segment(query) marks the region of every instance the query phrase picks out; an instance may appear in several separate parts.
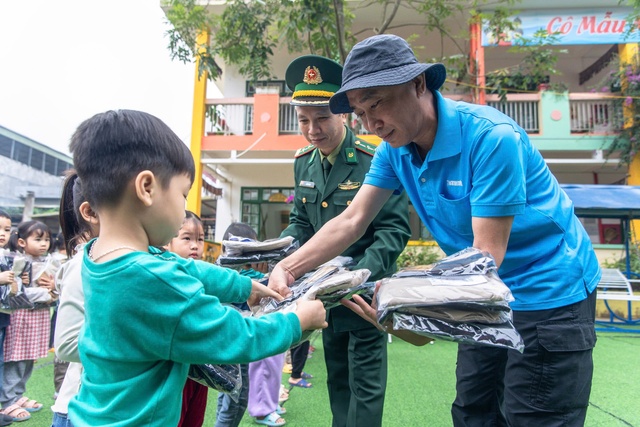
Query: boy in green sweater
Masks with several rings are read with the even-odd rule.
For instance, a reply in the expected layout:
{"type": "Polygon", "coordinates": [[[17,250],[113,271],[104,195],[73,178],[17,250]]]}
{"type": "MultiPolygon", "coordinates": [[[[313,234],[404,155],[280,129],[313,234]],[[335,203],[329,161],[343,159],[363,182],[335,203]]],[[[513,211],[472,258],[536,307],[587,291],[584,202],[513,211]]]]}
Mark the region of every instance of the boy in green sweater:
{"type": "Polygon", "coordinates": [[[99,114],[83,122],[72,137],[70,150],[87,199],[101,220],[100,237],[86,244],[82,270],[86,316],[84,328],[81,332],[79,350],[84,369],[81,391],[69,404],[69,416],[74,426],[170,426],[179,423],[182,391],[190,364],[215,363],[245,363],[283,352],[300,339],[302,331],[326,327],[325,311],[320,301],[300,303],[295,313],[270,315],[259,318],[246,318],[220,303],[247,301],[251,305],[264,296],[279,298],[275,292],[233,271],[200,261],[181,258],[170,253],[161,254],[150,247],[165,245],[177,233],[184,219],[185,201],[194,178],[193,157],[183,142],[159,119],[143,112],[119,110],[99,114]]]}

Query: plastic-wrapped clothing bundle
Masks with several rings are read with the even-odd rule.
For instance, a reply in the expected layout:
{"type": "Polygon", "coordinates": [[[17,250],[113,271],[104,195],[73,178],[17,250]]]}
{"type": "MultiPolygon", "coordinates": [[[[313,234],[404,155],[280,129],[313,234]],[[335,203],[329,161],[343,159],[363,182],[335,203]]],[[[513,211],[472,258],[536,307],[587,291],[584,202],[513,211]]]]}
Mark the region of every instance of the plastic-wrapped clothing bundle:
{"type": "Polygon", "coordinates": [[[400,271],[390,278],[382,280],[377,296],[377,315],[379,323],[383,325],[391,324],[394,330],[404,329],[430,337],[471,344],[505,347],[523,352],[524,346],[522,339],[513,326],[509,304],[514,299],[509,289],[499,277],[495,263],[491,256],[474,248],[467,248],[440,261],[431,268],[409,269],[400,271]]]}
{"type": "Polygon", "coordinates": [[[25,288],[22,283],[22,273],[31,271],[31,264],[25,255],[18,253],[7,251],[0,251],[0,271],[14,271],[15,282],[10,285],[0,286],[0,312],[9,313],[17,309],[32,309],[34,305],[25,293],[25,288]]]}
{"type": "Polygon", "coordinates": [[[260,242],[252,239],[244,238],[239,238],[235,236],[231,236],[228,240],[224,240],[222,243],[224,250],[223,254],[217,259],[216,263],[221,266],[228,267],[237,267],[252,263],[269,262],[276,262],[281,260],[292,253],[299,248],[299,243],[290,236],[277,239],[271,239],[260,242]]]}
{"type": "Polygon", "coordinates": [[[227,394],[236,402],[238,402],[242,385],[242,380],[240,366],[239,364],[201,364],[197,365],[191,365],[188,374],[189,378],[203,385],[227,394]]]}
{"type": "Polygon", "coordinates": [[[306,274],[294,282],[290,287],[292,294],[280,302],[270,298],[265,298],[252,310],[255,317],[278,311],[290,311],[295,310],[295,303],[299,300],[309,300],[318,299],[322,301],[326,309],[339,305],[341,299],[369,291],[375,284],[366,282],[370,274],[369,269],[348,270],[343,266],[350,264],[352,259],[348,257],[339,257],[322,265],[316,269],[306,274]]]}

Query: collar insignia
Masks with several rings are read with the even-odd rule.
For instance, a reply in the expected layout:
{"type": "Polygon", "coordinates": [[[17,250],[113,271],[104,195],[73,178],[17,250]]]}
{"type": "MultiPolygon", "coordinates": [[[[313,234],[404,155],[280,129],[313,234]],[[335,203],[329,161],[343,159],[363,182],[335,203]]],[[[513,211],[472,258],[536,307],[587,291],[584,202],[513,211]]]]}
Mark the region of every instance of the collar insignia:
{"type": "Polygon", "coordinates": [[[321,77],[320,72],[318,68],[314,66],[307,66],[305,70],[304,75],[303,82],[312,85],[316,85],[322,83],[323,81],[321,77]]]}
{"type": "Polygon", "coordinates": [[[347,180],[347,181],[338,185],[338,189],[343,190],[351,190],[359,188],[362,184],[359,182],[353,182],[349,180],[347,180]]]}

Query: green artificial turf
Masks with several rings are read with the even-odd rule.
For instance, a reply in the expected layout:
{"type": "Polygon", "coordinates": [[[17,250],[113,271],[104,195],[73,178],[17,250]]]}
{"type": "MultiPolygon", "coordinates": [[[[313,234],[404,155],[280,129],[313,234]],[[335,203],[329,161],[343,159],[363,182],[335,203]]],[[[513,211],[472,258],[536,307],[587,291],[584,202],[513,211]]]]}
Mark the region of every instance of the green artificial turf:
{"type": "MultiPolygon", "coordinates": [[[[391,427],[435,427],[451,425],[449,412],[451,403],[455,395],[455,374],[456,344],[443,341],[421,347],[415,347],[395,338],[389,345],[389,376],[383,425],[391,427]]],[[[599,332],[597,345],[594,352],[595,370],[589,410],[586,423],[586,427],[640,427],[640,334],[599,332]]],[[[303,427],[330,427],[331,418],[325,384],[326,378],[321,341],[314,342],[317,350],[308,361],[304,370],[315,375],[313,389],[294,388],[285,404],[287,425],[303,427]]],[[[53,403],[53,356],[36,362],[33,376],[27,384],[27,395],[45,404],[43,411],[32,414],[31,420],[14,424],[23,427],[50,427],[52,414],[49,408],[53,403]]],[[[210,393],[204,426],[213,427],[216,407],[216,393],[210,393]]],[[[246,414],[241,426],[256,426],[251,417],[246,414]]],[[[283,383],[289,377],[283,374],[283,383]]]]}

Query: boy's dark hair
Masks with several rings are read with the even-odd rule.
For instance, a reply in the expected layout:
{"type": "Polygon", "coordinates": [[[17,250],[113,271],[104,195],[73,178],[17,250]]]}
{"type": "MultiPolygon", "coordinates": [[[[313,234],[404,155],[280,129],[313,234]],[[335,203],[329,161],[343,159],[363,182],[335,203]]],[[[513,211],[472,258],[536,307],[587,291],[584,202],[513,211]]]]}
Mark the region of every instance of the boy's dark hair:
{"type": "Polygon", "coordinates": [[[11,220],[11,218],[9,214],[3,210],[0,209],[0,218],[6,218],[10,220],[11,220]]]}
{"type": "Polygon", "coordinates": [[[86,200],[82,189],[82,185],[75,170],[70,170],[64,181],[60,204],[59,215],[59,221],[64,239],[64,246],[69,257],[72,254],[79,241],[83,238],[91,235],[91,230],[90,225],[81,215],[79,211],[80,205],[86,200]]]}
{"type": "Polygon", "coordinates": [[[93,208],[118,203],[125,188],[140,171],[151,170],[165,188],[174,176],[185,174],[193,181],[195,174],[195,168],[193,158],[188,148],[168,126],[158,118],[147,113],[131,110],[116,110],[98,114],[82,122],[73,135],[69,146],[73,156],[74,165],[83,184],[86,199],[93,208]]]}
{"type": "MultiPolygon", "coordinates": [[[[44,236],[45,234],[52,235],[47,225],[39,221],[33,220],[25,221],[20,223],[15,231],[12,232],[9,242],[9,250],[17,252],[23,252],[23,248],[18,243],[18,239],[22,239],[26,241],[28,237],[34,234],[38,237],[44,236]]],[[[51,249],[50,245],[49,252],[51,249]]]]}

